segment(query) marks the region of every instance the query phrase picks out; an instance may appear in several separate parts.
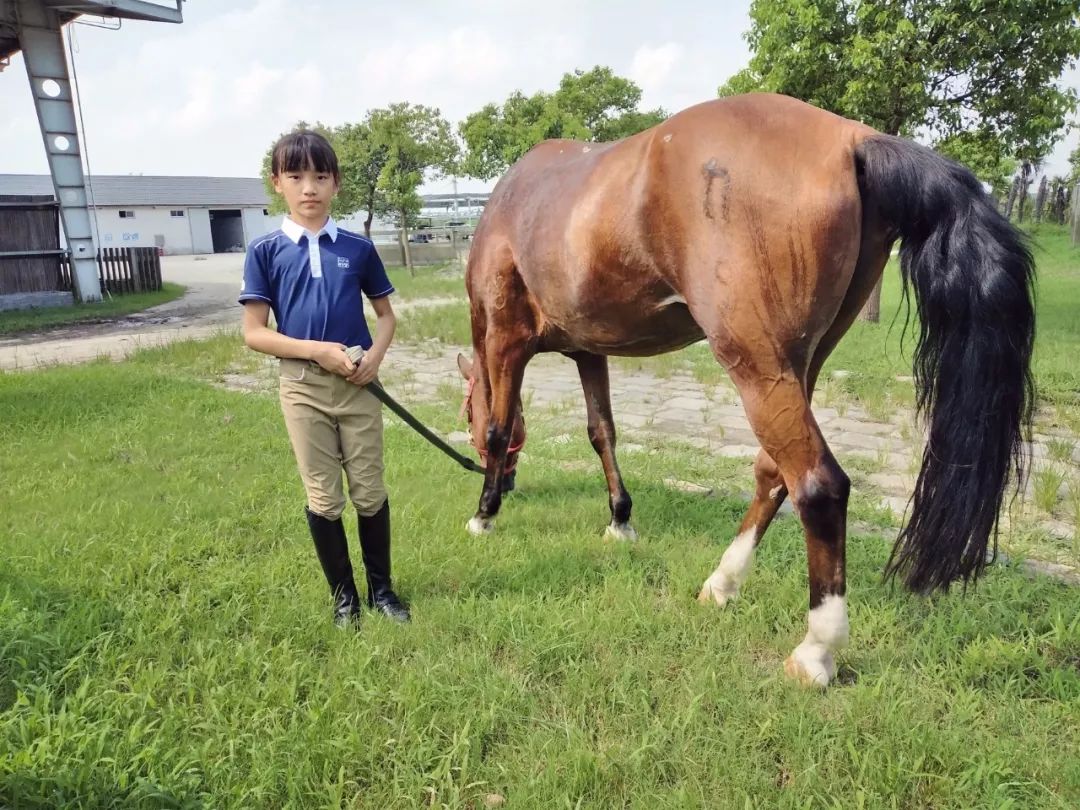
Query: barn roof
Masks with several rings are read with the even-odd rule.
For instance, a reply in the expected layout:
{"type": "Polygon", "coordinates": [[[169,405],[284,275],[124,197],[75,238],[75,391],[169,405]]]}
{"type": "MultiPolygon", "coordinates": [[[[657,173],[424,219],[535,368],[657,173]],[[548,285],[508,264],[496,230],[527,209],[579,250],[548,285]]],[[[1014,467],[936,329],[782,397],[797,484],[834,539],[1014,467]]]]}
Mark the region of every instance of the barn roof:
{"type": "MultiPolygon", "coordinates": [[[[96,175],[91,178],[94,204],[99,207],[150,206],[246,206],[265,207],[270,203],[262,181],[258,178],[124,175],[96,175]]],[[[0,195],[53,195],[53,188],[49,175],[13,174],[0,174],[0,195]]]]}

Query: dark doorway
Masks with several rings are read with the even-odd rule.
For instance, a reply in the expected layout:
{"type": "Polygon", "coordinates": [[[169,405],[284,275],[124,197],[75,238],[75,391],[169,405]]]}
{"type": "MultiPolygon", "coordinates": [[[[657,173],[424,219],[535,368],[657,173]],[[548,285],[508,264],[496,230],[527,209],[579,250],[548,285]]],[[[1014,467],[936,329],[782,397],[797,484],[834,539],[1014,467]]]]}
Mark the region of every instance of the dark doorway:
{"type": "Polygon", "coordinates": [[[240,209],[232,210],[211,210],[209,214],[213,249],[214,253],[243,252],[245,248],[243,227],[240,209]]]}

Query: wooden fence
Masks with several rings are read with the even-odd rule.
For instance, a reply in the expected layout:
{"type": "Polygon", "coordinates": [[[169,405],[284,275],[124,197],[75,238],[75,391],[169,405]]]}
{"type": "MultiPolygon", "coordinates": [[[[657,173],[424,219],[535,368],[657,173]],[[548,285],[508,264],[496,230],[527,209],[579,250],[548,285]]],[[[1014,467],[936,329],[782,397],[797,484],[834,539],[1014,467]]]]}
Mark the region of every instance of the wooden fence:
{"type": "Polygon", "coordinates": [[[57,269],[62,251],[59,244],[58,205],[51,196],[28,196],[0,195],[0,295],[55,291],[57,269]]]}
{"type": "MultiPolygon", "coordinates": [[[[162,286],[161,263],[157,247],[99,248],[97,255],[99,278],[103,294],[107,292],[112,295],[160,290],[162,286]]],[[[72,291],[71,265],[70,257],[66,255],[60,260],[60,274],[58,290],[72,291]]]]}

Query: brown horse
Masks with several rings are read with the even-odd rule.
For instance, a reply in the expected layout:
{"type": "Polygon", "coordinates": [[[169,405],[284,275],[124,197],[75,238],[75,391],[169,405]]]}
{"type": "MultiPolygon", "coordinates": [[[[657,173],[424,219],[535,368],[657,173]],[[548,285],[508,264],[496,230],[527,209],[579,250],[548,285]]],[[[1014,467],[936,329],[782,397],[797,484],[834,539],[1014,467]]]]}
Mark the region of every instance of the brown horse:
{"type": "Polygon", "coordinates": [[[918,410],[929,422],[928,440],[906,527],[900,532],[886,571],[921,593],[980,575],[1011,472],[1024,476],[1022,432],[1030,422],[1033,392],[1029,369],[1034,331],[1032,259],[1019,233],[1001,216],[972,173],[928,149],[783,96],[745,95],[697,105],[638,135],[608,145],[548,140],[528,152],[497,184],[478,226],[466,273],[475,357],[461,368],[472,379],[471,418],[473,440],[487,464],[478,512],[468,523],[473,533],[489,532],[523,435],[519,396],[526,364],[537,352],[561,352],[577,362],[586,399],[589,435],[607,477],[614,536],[631,536],[631,503],[616,463],[606,355],[644,356],[665,352],[705,339],[734,382],[761,448],[755,464],[756,492],[736,536],[698,596],[723,605],[736,594],[750,567],[753,551],[789,492],[805,530],[809,571],[809,633],[784,664],[789,677],[824,686],[835,676],[834,652],[846,643],[845,544],[849,479],[834,459],[811,412],[812,393],[825,360],[853,322],[883,270],[895,240],[899,239],[905,295],[913,288],[919,321],[914,363],[918,410]]]}

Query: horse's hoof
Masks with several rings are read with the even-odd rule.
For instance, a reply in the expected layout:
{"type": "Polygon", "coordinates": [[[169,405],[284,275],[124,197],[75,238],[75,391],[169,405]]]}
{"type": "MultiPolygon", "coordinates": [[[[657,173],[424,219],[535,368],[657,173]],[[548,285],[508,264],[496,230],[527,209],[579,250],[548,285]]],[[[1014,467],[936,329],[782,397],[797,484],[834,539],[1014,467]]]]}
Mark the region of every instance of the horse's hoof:
{"type": "Polygon", "coordinates": [[[636,541],[638,537],[636,530],[628,523],[619,524],[613,523],[607,526],[605,530],[605,537],[617,541],[636,541]]]}
{"type": "Polygon", "coordinates": [[[829,684],[835,674],[835,667],[831,654],[815,655],[804,649],[801,644],[784,662],[785,675],[802,686],[810,688],[825,689],[829,684]]]}
{"type": "Polygon", "coordinates": [[[710,604],[714,603],[720,607],[724,607],[736,597],[740,586],[727,574],[718,568],[704,583],[697,597],[698,602],[705,604],[710,604]]]}
{"type": "Polygon", "coordinates": [[[475,536],[483,536],[491,533],[493,526],[493,520],[474,516],[468,522],[466,526],[469,533],[475,536]]]}
{"type": "Polygon", "coordinates": [[[724,607],[737,596],[735,592],[728,592],[716,587],[707,580],[696,597],[698,602],[705,605],[714,604],[720,607],[724,607]]]}

